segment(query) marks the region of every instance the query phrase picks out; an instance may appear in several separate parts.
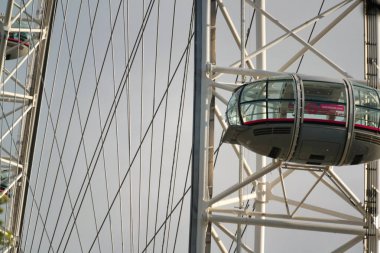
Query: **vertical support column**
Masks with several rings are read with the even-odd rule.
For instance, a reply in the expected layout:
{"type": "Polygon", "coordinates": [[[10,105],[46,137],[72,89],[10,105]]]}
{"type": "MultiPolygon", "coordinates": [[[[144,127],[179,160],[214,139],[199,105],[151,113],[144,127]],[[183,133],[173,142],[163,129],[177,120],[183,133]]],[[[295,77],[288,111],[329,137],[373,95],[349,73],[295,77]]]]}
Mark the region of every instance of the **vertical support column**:
{"type": "MultiPolygon", "coordinates": [[[[245,30],[246,32],[245,23],[245,0],[241,0],[240,3],[240,14],[241,18],[240,23],[240,38],[241,44],[240,43],[241,57],[241,62],[240,66],[243,70],[246,66],[245,61],[245,45],[246,37],[245,30]]],[[[239,146],[239,182],[240,184],[243,180],[243,171],[244,167],[243,163],[244,155],[244,150],[243,146],[239,146]]],[[[237,245],[236,252],[239,253],[241,252],[242,227],[242,224],[237,224],[237,230],[236,234],[237,240],[237,245]]],[[[239,209],[243,209],[243,188],[240,188],[238,193],[239,197],[239,209]]],[[[246,82],[245,81],[245,77],[246,76],[242,75],[241,80],[242,83],[246,82]]],[[[242,217],[241,215],[238,217],[242,217]]]]}
{"type": "MultiPolygon", "coordinates": [[[[259,179],[258,180],[256,188],[257,199],[255,203],[256,208],[255,211],[263,214],[266,210],[266,177],[264,176],[259,179]]],[[[256,11],[256,28],[257,26],[256,35],[256,45],[257,49],[262,48],[266,43],[266,29],[265,18],[260,11],[256,11]]],[[[265,227],[261,226],[255,226],[255,236],[254,253],[264,253],[265,239],[265,227]]],[[[266,53],[265,49],[262,53],[257,56],[256,65],[257,69],[266,70],[266,53]]],[[[256,167],[258,171],[265,166],[266,162],[266,158],[262,156],[256,155],[256,167]]],[[[265,0],[257,0],[256,2],[258,7],[265,10],[265,0]]],[[[262,216],[261,219],[265,219],[262,216]]]]}
{"type": "Polygon", "coordinates": [[[208,187],[206,187],[208,174],[208,149],[209,145],[208,141],[209,121],[210,110],[210,81],[207,76],[207,63],[209,63],[210,33],[210,0],[195,0],[195,42],[194,55],[195,59],[194,74],[194,102],[193,110],[194,114],[193,119],[193,145],[192,168],[192,180],[191,199],[190,222],[189,247],[189,253],[201,253],[205,252],[205,243],[207,226],[207,222],[205,218],[206,202],[209,197],[208,187]]]}
{"type": "MultiPolygon", "coordinates": [[[[210,102],[209,116],[208,125],[208,155],[207,180],[208,198],[212,198],[213,194],[213,189],[214,167],[214,142],[215,114],[215,97],[213,92],[216,88],[212,86],[210,97],[211,97],[210,102]]],[[[217,4],[216,0],[210,0],[210,59],[210,63],[214,65],[216,64],[216,22],[217,4]]],[[[208,222],[207,226],[205,252],[209,253],[211,252],[212,222],[208,222]]]]}
{"type": "MultiPolygon", "coordinates": [[[[364,216],[366,233],[364,240],[364,252],[369,253],[375,253],[379,252],[378,239],[378,209],[379,201],[378,197],[379,181],[378,177],[379,161],[373,161],[365,165],[365,207],[366,215],[364,216]]],[[[376,0],[368,0],[364,2],[365,26],[365,75],[368,85],[378,89],[378,61],[379,45],[378,47],[379,34],[378,30],[379,14],[378,8],[379,4],[376,0]]]]}

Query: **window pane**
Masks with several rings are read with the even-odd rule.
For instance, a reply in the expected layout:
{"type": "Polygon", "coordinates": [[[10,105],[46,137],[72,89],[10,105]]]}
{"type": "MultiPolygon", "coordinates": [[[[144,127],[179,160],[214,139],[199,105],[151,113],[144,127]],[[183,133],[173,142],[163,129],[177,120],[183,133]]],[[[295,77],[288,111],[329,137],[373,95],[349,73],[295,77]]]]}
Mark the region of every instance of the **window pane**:
{"type": "Polygon", "coordinates": [[[273,80],[268,82],[268,99],[294,99],[294,81],[292,80],[273,80]]]}
{"type": "Polygon", "coordinates": [[[250,84],[249,84],[243,88],[243,93],[241,98],[241,102],[245,102],[257,100],[261,100],[266,99],[266,81],[261,81],[263,82],[257,82],[250,84]]]}
{"type": "Polygon", "coordinates": [[[347,102],[345,86],[343,83],[332,83],[324,82],[308,81],[304,81],[305,100],[305,104],[304,117],[306,120],[311,119],[326,121],[331,121],[346,122],[346,100],[347,102]]]}
{"type": "Polygon", "coordinates": [[[328,101],[342,103],[346,103],[346,98],[345,85],[342,83],[331,83],[323,82],[307,81],[303,81],[304,86],[305,98],[307,100],[324,101],[328,101]]]}
{"type": "Polygon", "coordinates": [[[304,118],[307,119],[331,120],[334,121],[345,121],[345,113],[346,109],[344,104],[334,103],[321,102],[311,101],[306,101],[304,114],[304,118]]]}
{"type": "Polygon", "coordinates": [[[238,109],[238,100],[241,90],[240,88],[239,90],[234,93],[231,98],[228,104],[227,109],[227,114],[226,112],[228,123],[231,125],[239,125],[241,124],[240,121],[238,109]]]}
{"type": "Polygon", "coordinates": [[[270,119],[275,118],[279,118],[283,119],[288,118],[294,118],[294,101],[268,101],[268,118],[270,119]]]}
{"type": "Polygon", "coordinates": [[[364,107],[375,108],[380,109],[379,102],[379,98],[377,93],[376,90],[369,88],[361,87],[357,86],[353,86],[354,89],[355,105],[366,106],[364,107]]]}
{"type": "Polygon", "coordinates": [[[355,104],[355,124],[366,126],[372,128],[378,128],[380,108],[379,103],[379,98],[378,94],[376,90],[372,88],[354,85],[353,88],[354,92],[355,104]]]}
{"type": "Polygon", "coordinates": [[[252,121],[263,119],[266,119],[266,104],[263,100],[263,102],[257,102],[247,103],[241,104],[241,112],[243,120],[244,123],[248,123],[252,121]]]}
{"type": "Polygon", "coordinates": [[[365,126],[378,128],[379,118],[380,111],[375,109],[369,109],[371,108],[357,106],[355,110],[355,124],[363,125],[365,126]]]}

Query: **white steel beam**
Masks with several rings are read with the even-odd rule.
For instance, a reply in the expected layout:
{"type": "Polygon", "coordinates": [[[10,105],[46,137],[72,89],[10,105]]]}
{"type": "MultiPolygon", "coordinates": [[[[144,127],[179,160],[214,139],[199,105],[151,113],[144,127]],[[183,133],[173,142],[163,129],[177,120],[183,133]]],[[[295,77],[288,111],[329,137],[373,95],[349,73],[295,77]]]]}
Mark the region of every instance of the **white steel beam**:
{"type": "MultiPolygon", "coordinates": [[[[244,41],[244,39],[242,40],[239,35],[227,10],[222,0],[217,0],[218,4],[219,7],[231,32],[232,35],[239,49],[244,55],[248,55],[248,54],[245,49],[245,48],[240,47],[242,46],[242,41],[244,41]]],[[[247,64],[249,68],[254,68],[254,66],[252,62],[248,59],[247,64]]]]}
{"type": "Polygon", "coordinates": [[[213,87],[221,89],[232,92],[240,86],[235,84],[230,83],[216,82],[214,82],[213,85],[213,87]]]}
{"type": "Polygon", "coordinates": [[[361,235],[357,236],[352,239],[338,248],[331,252],[334,253],[342,253],[346,252],[358,243],[362,241],[363,239],[361,235]]]}
{"type": "Polygon", "coordinates": [[[26,2],[23,2],[23,7],[19,8],[19,10],[17,14],[12,17],[11,24],[12,24],[17,21],[26,10],[27,7],[34,2],[34,0],[30,0],[26,2]]]}
{"type": "MultiPolygon", "coordinates": [[[[230,231],[224,226],[221,224],[217,222],[215,222],[215,225],[226,235],[231,239],[236,242],[237,242],[237,237],[230,231]]],[[[255,252],[244,243],[240,242],[241,243],[241,247],[247,251],[248,252],[252,253],[255,252]]]]}
{"type": "Polygon", "coordinates": [[[320,58],[338,72],[345,77],[350,78],[352,77],[345,71],[332,61],[326,56],[320,52],[314,47],[309,43],[303,40],[303,39],[293,32],[288,28],[267,12],[260,7],[259,6],[259,5],[251,0],[249,2],[254,6],[257,11],[261,13],[273,23],[286,32],[290,33],[291,36],[300,43],[306,47],[310,51],[320,58]]]}
{"type": "MultiPolygon", "coordinates": [[[[255,209],[259,212],[266,212],[267,192],[268,191],[266,183],[266,172],[261,177],[257,178],[257,184],[256,188],[257,196],[255,203],[256,208],[255,209]]],[[[266,18],[263,13],[256,10],[256,41],[256,48],[258,49],[264,47],[266,43],[266,18]]],[[[259,225],[255,227],[254,249],[255,253],[265,253],[265,227],[259,225]]],[[[266,71],[267,65],[267,57],[266,50],[263,50],[256,58],[257,65],[257,69],[264,71],[266,71]]],[[[265,171],[265,166],[267,162],[267,158],[256,153],[256,173],[265,171]]],[[[266,8],[266,0],[256,0],[257,5],[260,9],[265,10],[266,8]]],[[[258,218],[264,220],[264,217],[260,217],[258,218]]]]}
{"type": "MultiPolygon", "coordinates": [[[[328,209],[327,208],[309,204],[305,203],[302,206],[303,209],[312,211],[318,213],[347,220],[353,220],[362,221],[362,217],[358,217],[344,213],[328,209]]],[[[268,199],[284,203],[284,202],[283,198],[272,194],[268,193],[268,199]]],[[[287,200],[288,204],[294,206],[298,206],[301,202],[297,201],[288,198],[287,200]]]]}
{"type": "Polygon", "coordinates": [[[247,76],[258,77],[263,78],[261,77],[278,76],[284,75],[284,73],[269,71],[268,71],[261,69],[248,69],[229,67],[216,66],[212,65],[214,66],[210,66],[210,72],[217,73],[219,73],[219,75],[215,75],[212,77],[217,78],[222,74],[242,75],[247,76]]]}
{"type": "Polygon", "coordinates": [[[12,132],[12,131],[24,118],[33,107],[31,106],[29,106],[18,119],[14,122],[12,126],[10,126],[6,132],[2,135],[0,139],[0,143],[2,143],[5,138],[8,134],[12,132]]]}
{"type": "Polygon", "coordinates": [[[26,105],[26,101],[30,101],[33,100],[33,97],[29,95],[25,94],[22,94],[10,92],[4,91],[0,91],[0,101],[20,103],[25,103],[26,105]]]}
{"type": "Polygon", "coordinates": [[[9,158],[7,158],[3,156],[4,157],[0,157],[0,160],[1,162],[9,165],[12,166],[22,169],[25,167],[17,161],[16,161],[9,158]]]}
{"type": "MultiPolygon", "coordinates": [[[[267,50],[280,43],[291,36],[291,32],[295,33],[297,33],[303,30],[311,25],[315,22],[325,17],[341,8],[348,3],[352,1],[353,0],[348,0],[350,1],[343,1],[323,12],[317,16],[311,19],[296,27],[289,32],[288,32],[277,38],[268,43],[247,56],[247,59],[251,59],[266,50],[267,50]]],[[[237,61],[231,65],[229,66],[231,67],[235,67],[239,66],[239,61],[237,61]]],[[[246,0],[250,5],[251,1],[250,0],[246,0]]]]}
{"type": "Polygon", "coordinates": [[[209,207],[216,203],[222,199],[243,187],[249,184],[265,175],[275,169],[281,165],[281,161],[274,161],[274,162],[266,166],[259,171],[258,171],[247,177],[241,182],[234,185],[228,188],[214,197],[212,198],[207,202],[209,207]]]}
{"type": "Polygon", "coordinates": [[[366,230],[362,228],[356,228],[344,226],[338,226],[318,224],[307,222],[283,221],[266,219],[250,218],[243,218],[227,216],[209,214],[207,219],[215,223],[223,223],[242,224],[260,226],[281,228],[290,229],[304,230],[313,231],[333,233],[347,234],[364,236],[366,230]]]}
{"type": "Polygon", "coordinates": [[[222,253],[228,253],[228,251],[226,247],[224,246],[223,242],[219,237],[215,229],[214,228],[213,226],[211,229],[211,234],[219,249],[222,253]]]}
{"type": "Polygon", "coordinates": [[[6,194],[7,194],[10,189],[20,180],[23,175],[24,174],[19,174],[18,176],[13,179],[12,183],[8,184],[10,185],[0,193],[0,199],[6,194]]]}
{"type": "MultiPolygon", "coordinates": [[[[321,39],[339,23],[360,4],[363,2],[361,0],[357,0],[349,7],[336,18],[327,26],[319,33],[309,42],[310,45],[314,45],[321,39]]],[[[308,51],[308,48],[309,47],[305,46],[299,51],[281,67],[280,67],[279,71],[285,71],[298,59],[308,51]]]]}
{"type": "Polygon", "coordinates": [[[320,176],[317,181],[313,184],[309,191],[307,192],[303,198],[296,207],[291,214],[292,218],[298,210],[304,203],[306,199],[307,199],[310,194],[315,188],[322,179],[326,172],[325,170],[320,176]]]}
{"type": "Polygon", "coordinates": [[[12,70],[4,81],[0,83],[0,88],[4,88],[2,87],[10,80],[12,76],[16,74],[19,68],[26,62],[27,62],[28,57],[33,54],[38,47],[40,42],[36,42],[33,47],[29,50],[28,54],[20,60],[14,69],[12,70]]]}
{"type": "Polygon", "coordinates": [[[340,178],[331,168],[327,173],[331,178],[333,181],[339,188],[348,201],[347,202],[351,204],[363,215],[365,214],[364,206],[361,202],[360,200],[340,178]]]}
{"type": "Polygon", "coordinates": [[[302,216],[291,216],[287,214],[265,213],[259,213],[255,211],[252,211],[227,208],[209,208],[208,211],[213,213],[233,215],[237,216],[236,215],[248,217],[264,217],[273,218],[277,220],[296,221],[304,221],[318,223],[337,224],[351,226],[356,226],[360,227],[364,226],[365,222],[356,218],[352,219],[345,220],[347,219],[325,218],[312,217],[302,216]]]}

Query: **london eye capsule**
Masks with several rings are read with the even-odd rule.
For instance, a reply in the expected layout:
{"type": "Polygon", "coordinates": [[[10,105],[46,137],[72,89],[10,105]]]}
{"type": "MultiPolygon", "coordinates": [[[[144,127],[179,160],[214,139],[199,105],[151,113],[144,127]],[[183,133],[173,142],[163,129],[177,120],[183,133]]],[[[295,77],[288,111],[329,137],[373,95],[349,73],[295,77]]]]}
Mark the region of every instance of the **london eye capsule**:
{"type": "Polygon", "coordinates": [[[320,165],[342,165],[363,163],[380,159],[380,110],[379,91],[369,87],[363,82],[345,79],[337,80],[295,74],[281,77],[274,77],[245,84],[235,90],[228,104],[226,114],[228,128],[223,138],[224,142],[241,145],[261,155],[296,163],[320,165]]]}
{"type": "Polygon", "coordinates": [[[31,34],[27,32],[23,31],[30,29],[28,23],[22,22],[15,22],[12,26],[12,30],[9,34],[7,41],[6,56],[6,60],[16,59],[23,56],[27,55],[29,51],[31,40],[31,34]]]}

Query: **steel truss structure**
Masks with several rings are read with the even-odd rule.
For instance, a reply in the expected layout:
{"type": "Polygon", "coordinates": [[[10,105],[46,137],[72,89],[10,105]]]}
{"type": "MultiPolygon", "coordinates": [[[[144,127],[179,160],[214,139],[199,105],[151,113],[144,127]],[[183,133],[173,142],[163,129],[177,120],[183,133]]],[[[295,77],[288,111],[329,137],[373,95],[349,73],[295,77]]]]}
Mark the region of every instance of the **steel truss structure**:
{"type": "MultiPolygon", "coordinates": [[[[354,169],[362,174],[360,178],[349,174],[354,170],[328,166],[294,164],[281,161],[268,159],[253,155],[239,146],[228,147],[227,155],[219,154],[225,145],[219,145],[218,139],[227,128],[223,111],[231,93],[239,84],[261,77],[279,75],[286,71],[294,72],[294,64],[307,53],[318,59],[320,65],[327,66],[338,76],[367,79],[370,86],[377,87],[378,79],[378,10],[376,1],[359,1],[351,0],[337,1],[292,28],[290,28],[267,9],[265,0],[242,0],[239,5],[238,1],[216,0],[196,1],[196,11],[195,74],[194,112],[192,196],[191,221],[189,252],[251,252],[260,253],[265,252],[269,243],[266,238],[267,229],[272,236],[278,230],[291,235],[295,230],[312,231],[311,239],[305,243],[309,248],[320,234],[327,234],[315,252],[343,252],[361,249],[365,252],[379,252],[378,243],[379,234],[378,225],[378,161],[354,169]],[[332,60],[319,49],[317,44],[331,33],[333,29],[358,9],[362,14],[360,20],[364,35],[363,42],[358,49],[365,52],[360,64],[364,70],[364,77],[351,75],[339,64],[332,60]],[[298,45],[297,49],[276,69],[267,70],[267,61],[274,60],[267,56],[267,51],[290,39],[298,45]],[[300,34],[327,17],[328,21],[323,23],[323,27],[307,40],[300,34]],[[278,37],[272,35],[270,42],[267,35],[267,26],[270,22],[272,31],[277,29],[282,31],[278,37]],[[218,34],[228,30],[234,45],[229,44],[225,34],[218,42],[218,34]],[[231,62],[223,61],[231,48],[235,48],[231,62]],[[247,40],[250,32],[254,42],[252,48],[247,48],[247,40]],[[255,23],[255,33],[251,28],[247,13],[254,13],[250,22],[255,23]],[[361,193],[355,192],[358,180],[365,183],[361,185],[361,193]],[[341,235],[338,240],[328,238],[332,235],[341,235]],[[235,18],[230,14],[234,11],[239,14],[235,18]],[[217,162],[225,156],[221,166],[217,162]],[[302,175],[291,180],[296,173],[302,175]]],[[[289,243],[294,249],[303,244],[306,239],[293,236],[289,243]]],[[[290,16],[297,14],[297,8],[282,9],[290,16]]],[[[270,240],[273,244],[280,242],[278,238],[270,240]]],[[[338,43],[329,45],[339,50],[338,43]]],[[[283,248],[283,252],[291,252],[290,248],[283,248]]],[[[323,71],[318,75],[324,75],[323,71]]]]}
{"type": "Polygon", "coordinates": [[[1,3],[1,11],[4,15],[1,18],[0,63],[0,80],[1,140],[0,154],[1,166],[1,188],[0,199],[6,199],[2,206],[5,212],[0,216],[3,223],[1,229],[3,239],[1,243],[3,252],[17,252],[21,234],[26,200],[28,193],[28,181],[31,169],[34,146],[37,130],[39,110],[43,87],[51,22],[55,1],[31,0],[9,0],[1,3]],[[16,38],[26,37],[14,43],[10,43],[16,38]],[[16,55],[12,60],[11,54],[16,55]]]}

